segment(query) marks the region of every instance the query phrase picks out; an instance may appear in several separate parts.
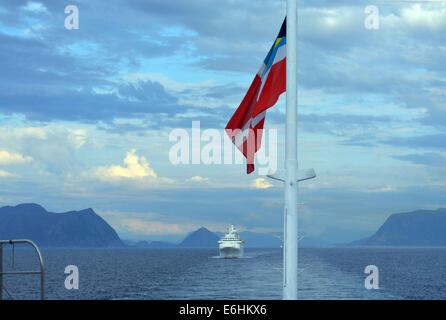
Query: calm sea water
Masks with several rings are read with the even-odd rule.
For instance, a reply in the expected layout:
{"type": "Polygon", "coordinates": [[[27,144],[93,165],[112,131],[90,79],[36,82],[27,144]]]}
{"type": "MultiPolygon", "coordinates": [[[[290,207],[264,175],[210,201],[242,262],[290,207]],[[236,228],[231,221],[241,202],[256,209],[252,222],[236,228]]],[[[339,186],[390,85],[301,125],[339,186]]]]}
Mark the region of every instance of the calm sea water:
{"type": "MultiPolygon", "coordinates": [[[[218,259],[218,249],[151,249],[43,250],[46,272],[46,299],[282,299],[282,249],[245,249],[245,259],[218,259]],[[79,270],[79,290],[67,290],[64,285],[65,277],[64,270],[66,265],[76,265],[79,270]]],[[[344,248],[302,248],[299,252],[299,299],[446,299],[446,249],[440,248],[398,248],[374,249],[344,248]],[[366,276],[363,269],[368,265],[377,265],[380,273],[380,290],[365,290],[364,283],[366,276]]],[[[37,299],[39,295],[39,275],[22,276],[4,276],[4,284],[14,299],[37,299]]],[[[16,250],[15,270],[38,269],[35,253],[28,250],[16,250]]],[[[10,269],[10,251],[4,250],[4,269],[10,269]]],[[[4,297],[9,298],[5,292],[4,297]]]]}

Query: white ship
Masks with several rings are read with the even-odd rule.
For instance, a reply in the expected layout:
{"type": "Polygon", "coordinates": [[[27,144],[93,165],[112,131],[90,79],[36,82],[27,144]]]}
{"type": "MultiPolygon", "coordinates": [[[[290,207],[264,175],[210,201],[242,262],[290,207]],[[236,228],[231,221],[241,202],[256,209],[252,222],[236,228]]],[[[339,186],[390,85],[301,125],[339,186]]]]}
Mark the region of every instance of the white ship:
{"type": "Polygon", "coordinates": [[[220,257],[225,258],[238,258],[243,257],[243,245],[244,241],[239,236],[234,226],[232,224],[228,231],[219,241],[219,245],[220,257]]]}

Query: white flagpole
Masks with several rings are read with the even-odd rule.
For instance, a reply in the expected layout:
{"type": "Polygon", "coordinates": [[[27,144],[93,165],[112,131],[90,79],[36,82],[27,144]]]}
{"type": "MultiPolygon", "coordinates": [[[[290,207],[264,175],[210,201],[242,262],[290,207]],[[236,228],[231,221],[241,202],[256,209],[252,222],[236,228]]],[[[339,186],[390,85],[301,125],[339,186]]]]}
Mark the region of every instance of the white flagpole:
{"type": "Polygon", "coordinates": [[[283,299],[288,300],[297,300],[298,249],[298,185],[297,136],[297,0],[287,0],[286,51],[287,62],[286,63],[286,139],[285,162],[285,198],[284,221],[284,262],[283,299]]]}
{"type": "Polygon", "coordinates": [[[298,182],[315,178],[316,176],[314,169],[298,170],[297,125],[297,15],[297,0],[287,0],[286,51],[286,130],[285,157],[285,170],[278,170],[276,173],[272,172],[267,175],[269,178],[284,182],[285,186],[284,230],[283,267],[283,300],[296,300],[298,296],[298,285],[297,281],[298,269],[298,182]]]}

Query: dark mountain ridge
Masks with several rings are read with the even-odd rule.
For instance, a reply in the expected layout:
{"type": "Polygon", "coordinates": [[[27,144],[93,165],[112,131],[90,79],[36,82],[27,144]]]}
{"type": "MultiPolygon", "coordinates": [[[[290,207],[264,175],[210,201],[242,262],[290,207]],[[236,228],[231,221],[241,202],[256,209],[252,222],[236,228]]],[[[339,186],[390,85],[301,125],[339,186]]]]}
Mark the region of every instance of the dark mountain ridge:
{"type": "Polygon", "coordinates": [[[370,237],[350,243],[353,246],[446,246],[446,208],[442,208],[435,210],[417,210],[412,212],[392,214],[378,230],[370,237]]]}
{"type": "Polygon", "coordinates": [[[191,233],[187,236],[185,238],[178,246],[183,247],[193,248],[204,247],[208,248],[217,247],[219,238],[216,234],[203,227],[202,227],[197,230],[191,233]]]}
{"type": "Polygon", "coordinates": [[[63,213],[54,213],[46,211],[43,207],[37,204],[32,203],[28,204],[21,204],[14,207],[8,206],[0,208],[0,239],[32,239],[38,246],[47,247],[120,247],[124,245],[116,232],[109,224],[98,215],[91,208],[79,211],[71,211],[63,213]]]}

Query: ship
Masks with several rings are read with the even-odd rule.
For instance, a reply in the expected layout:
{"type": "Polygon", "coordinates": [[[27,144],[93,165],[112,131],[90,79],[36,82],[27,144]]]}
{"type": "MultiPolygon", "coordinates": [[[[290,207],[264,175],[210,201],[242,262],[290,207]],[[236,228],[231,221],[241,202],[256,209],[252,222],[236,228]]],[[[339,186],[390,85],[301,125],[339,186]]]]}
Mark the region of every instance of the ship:
{"type": "Polygon", "coordinates": [[[239,258],[243,257],[244,247],[243,248],[244,240],[240,238],[234,226],[235,225],[231,225],[227,233],[218,241],[219,245],[220,257],[225,258],[239,258]]]}

